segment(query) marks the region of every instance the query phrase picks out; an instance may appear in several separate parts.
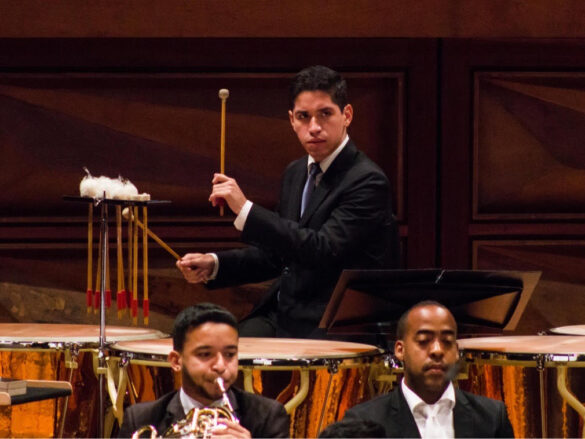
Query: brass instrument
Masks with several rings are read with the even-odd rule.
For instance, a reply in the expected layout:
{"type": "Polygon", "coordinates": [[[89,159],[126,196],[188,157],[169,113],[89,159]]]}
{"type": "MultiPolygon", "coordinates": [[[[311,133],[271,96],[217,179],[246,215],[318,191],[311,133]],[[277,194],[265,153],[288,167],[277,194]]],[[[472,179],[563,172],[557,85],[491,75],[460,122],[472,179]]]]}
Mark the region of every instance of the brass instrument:
{"type": "Polygon", "coordinates": [[[222,400],[224,406],[201,408],[194,408],[190,410],[186,417],[172,425],[166,430],[162,436],[159,436],[155,427],[151,425],[147,425],[140,428],[133,433],[132,439],[140,438],[143,433],[150,432],[150,439],[165,438],[209,438],[214,428],[218,425],[220,420],[228,420],[234,422],[239,422],[229,401],[222,378],[217,378],[216,382],[221,390],[223,395],[222,400]]]}

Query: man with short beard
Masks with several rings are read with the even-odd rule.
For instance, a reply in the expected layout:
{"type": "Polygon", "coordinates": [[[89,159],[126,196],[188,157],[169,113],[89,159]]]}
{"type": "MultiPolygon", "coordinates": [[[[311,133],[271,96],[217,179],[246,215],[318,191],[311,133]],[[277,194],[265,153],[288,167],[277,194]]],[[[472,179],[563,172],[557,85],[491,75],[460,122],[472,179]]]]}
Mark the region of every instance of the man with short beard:
{"type": "Polygon", "coordinates": [[[502,402],[455,389],[451,381],[453,377],[459,355],[456,341],[457,327],[454,317],[449,310],[438,302],[426,301],[414,306],[403,314],[398,323],[395,347],[395,356],[403,363],[404,377],[399,387],[392,392],[356,406],[346,412],[343,422],[350,423],[357,420],[367,420],[376,422],[384,426],[387,437],[452,438],[463,437],[515,437],[507,414],[506,407],[502,402]]]}
{"type": "Polygon", "coordinates": [[[173,331],[173,349],[167,358],[174,372],[181,372],[182,382],[181,390],[170,393],[152,402],[139,403],[126,409],[119,437],[129,437],[142,426],[153,425],[160,436],[172,425],[185,417],[191,409],[223,405],[223,394],[216,379],[221,378],[227,391],[227,396],[238,422],[222,419],[219,424],[212,432],[211,437],[234,437],[239,438],[262,437],[289,437],[289,418],[282,404],[268,398],[243,391],[232,386],[238,375],[238,337],[237,322],[234,316],[226,310],[216,305],[203,303],[183,310],[176,318],[173,331]]]}

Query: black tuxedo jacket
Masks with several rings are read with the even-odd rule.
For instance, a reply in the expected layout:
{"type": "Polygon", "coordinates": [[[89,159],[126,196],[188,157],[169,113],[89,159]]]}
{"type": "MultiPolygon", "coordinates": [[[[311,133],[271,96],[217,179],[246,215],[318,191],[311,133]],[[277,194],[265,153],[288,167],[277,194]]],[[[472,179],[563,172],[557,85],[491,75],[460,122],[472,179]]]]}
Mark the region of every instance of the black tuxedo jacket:
{"type": "MultiPolygon", "coordinates": [[[[515,437],[508,417],[505,405],[499,401],[455,389],[456,402],[453,413],[455,438],[475,437],[506,438],[515,437]]],[[[392,392],[358,405],[348,410],[343,418],[343,422],[362,420],[371,420],[384,426],[387,437],[420,438],[420,434],[416,423],[400,387],[392,392]]]]}
{"type": "MultiPolygon", "coordinates": [[[[262,438],[275,437],[290,437],[289,427],[290,419],[283,405],[272,399],[246,392],[233,387],[228,392],[228,396],[241,425],[250,431],[252,437],[262,438]]],[[[158,435],[162,436],[171,425],[185,417],[185,413],[179,398],[179,392],[175,391],[165,395],[155,401],[135,404],[125,410],[123,423],[118,436],[122,438],[130,438],[135,431],[146,425],[152,425],[157,429],[158,435]]]]}
{"type": "Polygon", "coordinates": [[[280,291],[277,307],[279,324],[296,337],[306,337],[317,327],[342,269],[373,269],[394,268],[398,267],[398,234],[391,207],[390,183],[382,170],[362,153],[350,140],[325,173],[313,194],[304,214],[300,218],[300,208],[303,188],[307,177],[307,156],[292,162],[285,171],[282,181],[279,205],[275,213],[254,203],[247,219],[241,238],[250,247],[218,253],[219,269],[217,279],[207,285],[214,287],[261,281],[276,278],[262,302],[251,314],[259,314],[274,306],[276,293],[280,291]]]}

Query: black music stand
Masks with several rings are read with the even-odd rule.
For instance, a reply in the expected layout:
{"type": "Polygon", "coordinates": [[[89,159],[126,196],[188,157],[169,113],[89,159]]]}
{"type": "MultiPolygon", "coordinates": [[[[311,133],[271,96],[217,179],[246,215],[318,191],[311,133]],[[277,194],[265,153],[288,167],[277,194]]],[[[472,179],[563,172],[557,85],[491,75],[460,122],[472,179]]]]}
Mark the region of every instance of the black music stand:
{"type": "Polygon", "coordinates": [[[318,328],[326,329],[328,335],[337,334],[374,334],[378,336],[391,337],[395,335],[396,325],[402,313],[418,302],[425,300],[434,300],[446,306],[453,314],[458,324],[459,335],[495,334],[515,329],[541,275],[540,272],[460,270],[424,269],[414,270],[343,270],[318,328]]]}

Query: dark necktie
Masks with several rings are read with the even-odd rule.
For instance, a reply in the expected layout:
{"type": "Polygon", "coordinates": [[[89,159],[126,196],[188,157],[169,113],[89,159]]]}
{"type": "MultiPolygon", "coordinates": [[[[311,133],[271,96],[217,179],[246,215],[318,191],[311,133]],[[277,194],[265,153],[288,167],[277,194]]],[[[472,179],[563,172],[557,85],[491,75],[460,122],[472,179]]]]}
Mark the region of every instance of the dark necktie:
{"type": "Polygon", "coordinates": [[[303,190],[301,206],[301,217],[302,217],[311,197],[312,194],[315,188],[316,176],[322,172],[319,163],[314,162],[310,166],[308,177],[303,190]]]}

